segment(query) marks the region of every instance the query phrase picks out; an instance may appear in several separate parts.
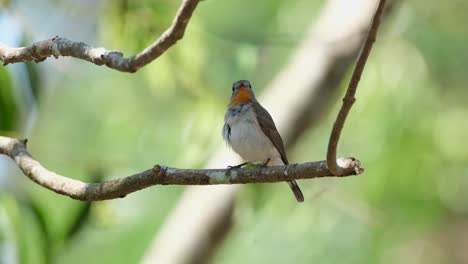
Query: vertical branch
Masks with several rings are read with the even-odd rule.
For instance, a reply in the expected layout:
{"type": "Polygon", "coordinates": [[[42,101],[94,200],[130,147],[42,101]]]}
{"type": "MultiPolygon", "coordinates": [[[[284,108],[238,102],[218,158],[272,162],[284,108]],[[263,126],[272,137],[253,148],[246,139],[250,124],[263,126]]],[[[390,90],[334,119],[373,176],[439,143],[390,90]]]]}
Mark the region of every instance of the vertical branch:
{"type": "Polygon", "coordinates": [[[352,106],[356,99],[355,96],[356,90],[369,55],[377,34],[380,23],[380,17],[383,11],[386,0],[380,0],[376,11],[372,20],[368,34],[361,52],[355,67],[344,98],[342,106],[338,114],[331,133],[328,146],[327,157],[327,165],[330,171],[335,175],[340,175],[342,172],[337,163],[337,145],[345,122],[348,114],[352,106]]]}

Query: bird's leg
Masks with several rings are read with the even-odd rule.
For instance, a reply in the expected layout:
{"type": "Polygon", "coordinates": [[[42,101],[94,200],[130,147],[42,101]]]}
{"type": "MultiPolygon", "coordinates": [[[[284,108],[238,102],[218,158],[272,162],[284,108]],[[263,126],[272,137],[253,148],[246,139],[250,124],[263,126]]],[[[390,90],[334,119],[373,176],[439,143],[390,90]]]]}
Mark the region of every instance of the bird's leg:
{"type": "Polygon", "coordinates": [[[235,169],[240,168],[245,165],[252,164],[252,162],[248,161],[250,162],[246,162],[236,165],[232,166],[228,166],[228,169],[235,169]]]}
{"type": "Polygon", "coordinates": [[[265,162],[259,163],[255,163],[251,162],[245,165],[243,168],[263,168],[267,167],[268,162],[269,164],[270,158],[268,158],[265,162]]]}
{"type": "Polygon", "coordinates": [[[270,158],[268,158],[265,162],[258,164],[251,162],[245,162],[238,165],[232,166],[228,166],[228,170],[241,168],[244,166],[247,168],[262,168],[266,167],[270,160],[270,158]]]}
{"type": "Polygon", "coordinates": [[[262,165],[261,163],[262,167],[267,167],[268,163],[270,162],[270,158],[268,158],[262,165]]]}
{"type": "Polygon", "coordinates": [[[247,166],[245,167],[248,168],[263,168],[267,167],[267,165],[270,161],[272,159],[268,158],[265,162],[259,163],[251,163],[247,166]]]}

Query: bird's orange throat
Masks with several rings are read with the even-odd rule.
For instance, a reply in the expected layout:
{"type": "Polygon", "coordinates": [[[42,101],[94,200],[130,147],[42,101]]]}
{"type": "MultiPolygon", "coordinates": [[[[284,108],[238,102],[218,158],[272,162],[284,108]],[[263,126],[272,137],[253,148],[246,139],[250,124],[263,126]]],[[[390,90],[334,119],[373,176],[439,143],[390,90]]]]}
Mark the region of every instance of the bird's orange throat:
{"type": "Polygon", "coordinates": [[[230,106],[235,106],[240,104],[245,103],[251,100],[252,98],[247,88],[243,86],[239,88],[235,96],[231,98],[230,106]]]}

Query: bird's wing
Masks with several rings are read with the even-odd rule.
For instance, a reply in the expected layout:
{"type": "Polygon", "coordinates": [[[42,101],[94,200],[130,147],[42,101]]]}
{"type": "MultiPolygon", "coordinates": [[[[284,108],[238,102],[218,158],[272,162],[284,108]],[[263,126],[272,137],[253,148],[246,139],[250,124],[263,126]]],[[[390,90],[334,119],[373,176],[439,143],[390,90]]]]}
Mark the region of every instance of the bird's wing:
{"type": "Polygon", "coordinates": [[[285,150],[283,142],[281,137],[279,133],[271,116],[266,109],[261,106],[258,102],[253,102],[254,110],[255,111],[258,123],[261,128],[263,132],[270,140],[276,148],[280,154],[282,159],[285,164],[289,164],[287,159],[285,150]]]}

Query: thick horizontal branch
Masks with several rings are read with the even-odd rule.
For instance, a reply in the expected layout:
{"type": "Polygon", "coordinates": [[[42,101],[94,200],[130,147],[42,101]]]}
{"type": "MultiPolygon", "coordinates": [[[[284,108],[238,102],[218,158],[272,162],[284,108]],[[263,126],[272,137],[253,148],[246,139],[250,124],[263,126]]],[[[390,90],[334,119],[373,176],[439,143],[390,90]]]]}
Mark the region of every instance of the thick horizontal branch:
{"type": "Polygon", "coordinates": [[[92,47],[82,42],[76,42],[64,38],[56,37],[50,39],[37,42],[28,47],[12,48],[4,46],[0,46],[0,59],[4,65],[12,63],[31,61],[40,62],[52,56],[56,58],[60,56],[69,56],[85,60],[93,63],[97,65],[105,65],[110,68],[125,72],[135,72],[140,68],[146,65],[157,58],[183,37],[188,23],[194,11],[200,0],[184,0],[179,9],[171,26],[153,43],[148,47],[139,53],[131,57],[125,58],[122,52],[108,50],[102,47],[98,48],[92,47]]]}
{"type": "MultiPolygon", "coordinates": [[[[46,169],[30,155],[26,148],[26,140],[21,140],[0,136],[0,154],[4,154],[12,158],[23,173],[33,181],[42,186],[57,193],[65,195],[77,200],[90,201],[114,199],[123,197],[130,193],[155,185],[203,185],[226,184],[267,183],[286,181],[294,179],[304,179],[333,176],[327,167],[326,161],[311,162],[300,164],[293,164],[285,166],[281,166],[249,169],[245,168],[237,169],[178,169],[157,165],[148,170],[126,177],[101,183],[87,183],[62,176],[46,169]]],[[[339,176],[349,176],[359,174],[363,172],[359,162],[352,158],[340,158],[337,163],[345,173],[339,176]]]]}

